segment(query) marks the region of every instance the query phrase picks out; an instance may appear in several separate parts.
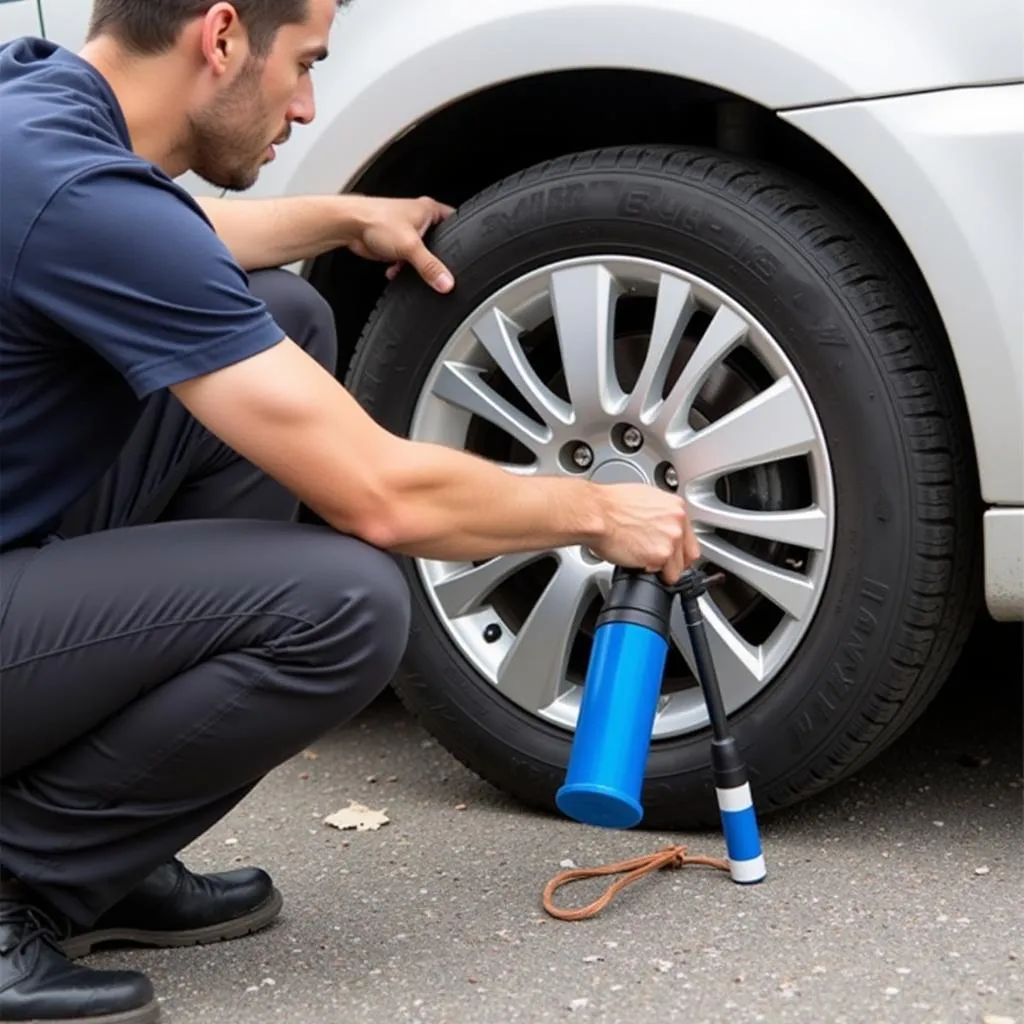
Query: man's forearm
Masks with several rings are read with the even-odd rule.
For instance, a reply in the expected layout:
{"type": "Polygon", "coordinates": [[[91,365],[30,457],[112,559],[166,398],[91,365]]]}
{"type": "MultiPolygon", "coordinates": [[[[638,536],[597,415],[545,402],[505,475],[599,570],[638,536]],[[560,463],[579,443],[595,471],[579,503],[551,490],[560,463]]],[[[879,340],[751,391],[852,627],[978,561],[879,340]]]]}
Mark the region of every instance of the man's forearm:
{"type": "Polygon", "coordinates": [[[600,487],[587,481],[517,475],[469,454],[437,445],[400,441],[395,444],[383,483],[387,506],[367,537],[376,545],[408,556],[469,561],[501,552],[554,548],[578,544],[596,544],[605,534],[600,487]]]}
{"type": "Polygon", "coordinates": [[[243,269],[248,272],[314,258],[323,253],[348,244],[359,235],[363,223],[360,213],[364,199],[358,196],[325,195],[259,199],[231,199],[202,197],[197,200],[213,224],[216,231],[243,269]]]}
{"type": "Polygon", "coordinates": [[[584,480],[519,476],[469,454],[441,446],[408,441],[381,428],[334,378],[289,341],[255,356],[171,389],[188,410],[213,433],[285,486],[336,529],[356,536],[380,548],[414,556],[468,561],[501,553],[599,542],[606,529],[603,493],[599,486],[584,480]]]}

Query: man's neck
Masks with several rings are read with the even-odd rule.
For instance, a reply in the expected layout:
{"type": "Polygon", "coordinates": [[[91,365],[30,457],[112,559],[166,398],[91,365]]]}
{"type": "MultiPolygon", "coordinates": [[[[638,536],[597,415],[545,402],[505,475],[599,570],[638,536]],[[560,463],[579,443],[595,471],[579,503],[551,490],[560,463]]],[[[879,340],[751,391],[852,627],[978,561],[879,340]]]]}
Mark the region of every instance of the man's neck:
{"type": "Polygon", "coordinates": [[[187,135],[184,103],[173,98],[183,96],[184,82],[181,89],[175,89],[174,80],[181,77],[176,61],[158,56],[142,58],[125,55],[110,38],[102,37],[85,44],[78,55],[93,66],[104,77],[117,98],[127,125],[133,152],[159,167],[173,179],[188,171],[189,159],[180,142],[187,135]]]}

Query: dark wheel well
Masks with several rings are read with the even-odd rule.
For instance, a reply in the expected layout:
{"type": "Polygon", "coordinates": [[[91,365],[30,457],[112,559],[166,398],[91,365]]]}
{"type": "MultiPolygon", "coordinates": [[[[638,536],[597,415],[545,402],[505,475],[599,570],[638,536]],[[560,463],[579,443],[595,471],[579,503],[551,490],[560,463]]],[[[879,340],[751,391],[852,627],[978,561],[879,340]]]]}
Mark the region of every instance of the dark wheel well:
{"type": "MultiPolygon", "coordinates": [[[[546,74],[499,85],[455,102],[415,127],[383,152],[349,190],[385,196],[429,195],[456,206],[492,183],[540,161],[585,149],[620,145],[709,144],[724,152],[760,158],[798,174],[858,208],[877,233],[885,234],[930,309],[938,336],[946,340],[930,294],[902,240],[876,201],[844,166],[818,144],[761,106],[731,94],[680,78],[632,70],[591,69],[546,74]]],[[[333,306],[339,333],[341,375],[349,363],[355,344],[385,285],[382,265],[369,263],[343,250],[326,254],[306,269],[308,278],[333,306]]]]}

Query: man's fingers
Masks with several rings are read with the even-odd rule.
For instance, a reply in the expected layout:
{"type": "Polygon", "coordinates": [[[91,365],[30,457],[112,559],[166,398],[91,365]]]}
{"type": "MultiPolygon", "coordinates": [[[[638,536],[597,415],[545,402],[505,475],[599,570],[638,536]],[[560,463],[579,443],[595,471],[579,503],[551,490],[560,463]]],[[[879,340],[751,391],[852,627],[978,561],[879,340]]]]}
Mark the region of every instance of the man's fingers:
{"type": "Polygon", "coordinates": [[[454,277],[448,269],[421,241],[417,240],[417,244],[408,257],[408,262],[412,264],[423,279],[437,291],[443,293],[451,291],[454,286],[454,277]]]}
{"type": "Polygon", "coordinates": [[[698,538],[689,521],[687,521],[683,540],[684,554],[688,565],[698,561],[701,555],[701,550],[698,538]]]}
{"type": "Polygon", "coordinates": [[[691,535],[686,542],[685,549],[685,553],[688,565],[697,562],[701,556],[701,550],[699,542],[695,535],[691,535]]]}
{"type": "Polygon", "coordinates": [[[446,204],[440,202],[428,196],[422,196],[419,200],[427,205],[429,210],[430,221],[435,224],[439,223],[448,217],[455,213],[455,208],[446,204]]]}
{"type": "Polygon", "coordinates": [[[681,560],[677,555],[673,555],[663,567],[660,574],[663,581],[670,586],[675,585],[679,580],[684,570],[684,566],[681,560]]]}
{"type": "Polygon", "coordinates": [[[430,205],[428,211],[418,226],[418,231],[421,237],[424,237],[431,228],[439,224],[448,217],[455,213],[455,208],[429,200],[430,205]]]}

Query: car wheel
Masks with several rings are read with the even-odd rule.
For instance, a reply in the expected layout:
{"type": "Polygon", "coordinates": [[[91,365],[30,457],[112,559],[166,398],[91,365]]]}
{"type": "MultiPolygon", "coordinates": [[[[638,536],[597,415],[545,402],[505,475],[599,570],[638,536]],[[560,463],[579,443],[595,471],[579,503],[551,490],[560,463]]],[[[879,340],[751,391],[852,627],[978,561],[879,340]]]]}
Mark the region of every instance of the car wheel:
{"type": "MultiPolygon", "coordinates": [[[[956,376],[926,308],[886,250],[856,220],[808,185],[757,163],[702,150],[628,149],[577,154],[526,171],[476,197],[438,229],[430,244],[457,276],[456,292],[439,297],[408,271],[387,289],[362,338],[346,384],[371,415],[396,434],[472,452],[522,474],[582,475],[603,482],[643,480],[686,496],[707,567],[726,576],[702,601],[725,701],[762,813],[790,804],[845,777],[892,741],[936,693],[963,643],[976,603],[977,500],[956,376]]],[[[405,666],[394,688],[430,733],[477,774],[528,804],[551,810],[566,769],[595,620],[612,568],[577,548],[501,556],[475,564],[403,558],[413,596],[413,625],[405,666]]],[[[692,827],[715,820],[707,722],[681,617],[677,614],[643,795],[647,827],[692,827]]]]}

